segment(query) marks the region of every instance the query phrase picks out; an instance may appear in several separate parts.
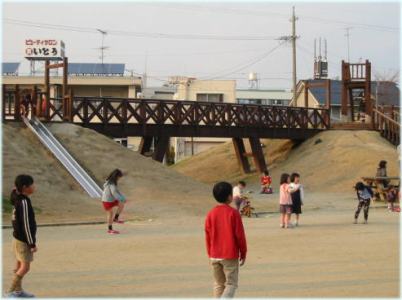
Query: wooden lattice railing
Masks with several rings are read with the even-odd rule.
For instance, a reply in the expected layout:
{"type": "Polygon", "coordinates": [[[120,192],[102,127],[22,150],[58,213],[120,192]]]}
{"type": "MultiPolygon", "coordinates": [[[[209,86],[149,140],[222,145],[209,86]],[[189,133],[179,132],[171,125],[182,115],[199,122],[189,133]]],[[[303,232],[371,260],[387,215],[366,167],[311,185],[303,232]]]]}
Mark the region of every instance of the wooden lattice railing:
{"type": "MultiPolygon", "coordinates": [[[[49,115],[47,121],[55,122],[67,119],[74,123],[89,124],[118,124],[127,125],[132,124],[149,125],[153,124],[158,125],[208,126],[237,127],[282,128],[328,129],[330,125],[329,111],[327,109],[296,107],[252,105],[246,105],[230,103],[218,103],[145,99],[107,98],[86,97],[73,97],[73,101],[64,101],[60,98],[49,98],[49,115]],[[63,103],[71,103],[67,111],[63,107],[63,103]],[[66,111],[70,116],[64,118],[66,111]]],[[[3,114],[9,119],[13,119],[15,115],[13,109],[15,102],[11,94],[3,99],[3,114]]]]}
{"type": "Polygon", "coordinates": [[[397,111],[395,107],[380,107],[377,109],[373,109],[372,119],[373,129],[379,131],[382,136],[395,145],[400,145],[400,116],[399,111],[397,111]]]}
{"type": "Polygon", "coordinates": [[[291,128],[304,128],[325,129],[329,128],[329,115],[328,110],[307,108],[234,104],[230,103],[217,103],[144,99],[89,98],[85,97],[74,97],[72,113],[72,122],[77,123],[129,124],[185,125],[196,126],[229,126],[252,127],[291,128]]]}

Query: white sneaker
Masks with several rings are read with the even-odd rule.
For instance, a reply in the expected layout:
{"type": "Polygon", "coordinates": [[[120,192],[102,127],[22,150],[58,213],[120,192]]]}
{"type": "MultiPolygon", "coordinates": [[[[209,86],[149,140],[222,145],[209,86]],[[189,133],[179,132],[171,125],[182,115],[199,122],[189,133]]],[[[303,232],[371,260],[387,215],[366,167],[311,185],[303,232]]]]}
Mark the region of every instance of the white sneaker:
{"type": "Polygon", "coordinates": [[[284,228],[284,224],[280,224],[280,228],[284,228]]]}

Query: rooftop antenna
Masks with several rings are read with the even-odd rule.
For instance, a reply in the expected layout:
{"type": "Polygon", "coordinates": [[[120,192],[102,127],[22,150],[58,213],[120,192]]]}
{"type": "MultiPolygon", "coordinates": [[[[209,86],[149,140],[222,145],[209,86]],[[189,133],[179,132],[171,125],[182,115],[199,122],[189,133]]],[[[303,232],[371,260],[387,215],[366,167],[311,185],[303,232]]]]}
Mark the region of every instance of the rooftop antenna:
{"type": "Polygon", "coordinates": [[[345,36],[347,37],[347,59],[349,63],[350,61],[350,30],[354,28],[352,27],[347,27],[345,28],[346,32],[345,36]]]}
{"type": "Polygon", "coordinates": [[[100,29],[96,29],[100,34],[101,32],[102,38],[101,47],[97,48],[100,50],[101,50],[101,62],[103,66],[104,60],[104,50],[106,50],[110,47],[107,46],[104,46],[104,39],[107,34],[107,31],[102,30],[100,29]]]}
{"type": "Polygon", "coordinates": [[[317,61],[316,50],[316,37],[314,40],[314,61],[316,62],[317,61]]]}
{"type": "Polygon", "coordinates": [[[321,61],[322,57],[321,46],[321,42],[322,40],[320,36],[319,41],[319,53],[318,60],[321,61]]]}
{"type": "Polygon", "coordinates": [[[142,84],[144,89],[145,88],[147,87],[147,69],[148,53],[148,49],[145,54],[145,66],[144,70],[142,84]]]}
{"type": "Polygon", "coordinates": [[[326,62],[327,59],[327,40],[325,37],[324,42],[324,58],[326,62]]]}

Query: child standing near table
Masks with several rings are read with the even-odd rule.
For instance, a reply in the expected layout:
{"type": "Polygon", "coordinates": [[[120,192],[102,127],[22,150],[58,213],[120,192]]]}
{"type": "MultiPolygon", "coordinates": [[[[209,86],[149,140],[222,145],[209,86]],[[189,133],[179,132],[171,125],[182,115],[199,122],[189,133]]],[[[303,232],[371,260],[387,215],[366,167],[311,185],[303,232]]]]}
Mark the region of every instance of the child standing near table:
{"type": "Polygon", "coordinates": [[[396,188],[394,186],[390,185],[388,189],[387,194],[388,210],[392,212],[393,210],[394,212],[394,204],[396,201],[398,196],[398,192],[396,188]]]}
{"type": "Polygon", "coordinates": [[[367,186],[362,183],[363,182],[359,182],[355,184],[355,189],[357,193],[358,202],[359,200],[358,206],[355,212],[354,220],[354,224],[357,224],[358,218],[359,215],[362,208],[363,208],[364,212],[364,219],[365,219],[364,223],[367,224],[368,220],[368,216],[371,198],[373,197],[373,193],[370,187],[367,186]]]}

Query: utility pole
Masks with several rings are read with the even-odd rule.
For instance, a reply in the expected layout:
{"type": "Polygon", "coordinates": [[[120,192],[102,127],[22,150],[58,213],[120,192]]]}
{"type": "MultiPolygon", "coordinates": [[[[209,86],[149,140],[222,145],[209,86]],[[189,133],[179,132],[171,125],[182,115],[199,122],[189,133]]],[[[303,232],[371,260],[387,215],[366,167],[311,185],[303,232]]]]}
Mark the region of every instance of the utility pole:
{"type": "Polygon", "coordinates": [[[292,43],[292,75],[293,73],[292,79],[293,101],[294,105],[296,105],[295,98],[296,100],[296,90],[297,80],[296,59],[296,38],[297,40],[296,31],[296,20],[298,19],[295,15],[295,8],[293,5],[293,12],[292,17],[290,20],[292,23],[292,34],[287,36],[282,36],[277,39],[277,40],[289,42],[290,40],[292,43]]]}
{"type": "Polygon", "coordinates": [[[347,61],[350,62],[350,32],[349,32],[352,27],[347,27],[345,28],[346,32],[345,36],[347,37],[347,61]]]}
{"type": "Polygon", "coordinates": [[[297,19],[295,15],[295,8],[293,5],[293,12],[291,21],[292,23],[292,33],[291,37],[292,43],[292,61],[293,69],[292,67],[293,77],[293,102],[295,105],[296,97],[296,86],[297,82],[296,59],[296,21],[297,19]]]}

